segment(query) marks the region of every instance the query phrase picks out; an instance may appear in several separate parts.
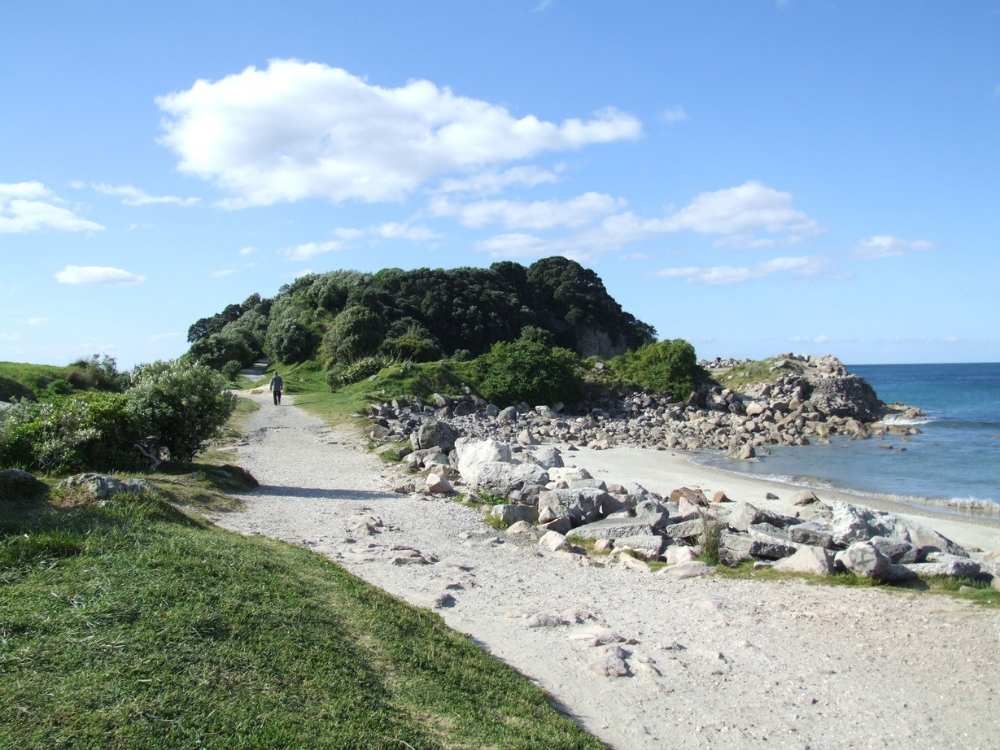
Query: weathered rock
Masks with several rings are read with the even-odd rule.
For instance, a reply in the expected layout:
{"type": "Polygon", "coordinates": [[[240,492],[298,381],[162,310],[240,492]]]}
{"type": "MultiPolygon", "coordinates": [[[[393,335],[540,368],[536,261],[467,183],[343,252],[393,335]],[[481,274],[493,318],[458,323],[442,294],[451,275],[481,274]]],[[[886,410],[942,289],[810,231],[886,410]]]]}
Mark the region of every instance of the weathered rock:
{"type": "Polygon", "coordinates": [[[693,561],[683,562],[665,567],[656,574],[667,578],[680,579],[684,579],[703,576],[711,573],[713,569],[709,565],[700,561],[692,560],[693,561]]]}
{"type": "Polygon", "coordinates": [[[68,477],[60,482],[59,487],[64,490],[84,492],[99,500],[105,500],[115,495],[124,494],[140,494],[154,490],[152,485],[144,479],[121,479],[108,475],[93,473],[83,473],[68,477]]]}
{"type": "Polygon", "coordinates": [[[712,497],[711,502],[714,504],[732,502],[725,492],[720,490],[715,492],[712,497]]]}
{"type": "Polygon", "coordinates": [[[814,522],[807,522],[799,524],[792,525],[787,528],[790,540],[796,543],[815,546],[829,549],[834,547],[832,533],[828,528],[821,524],[814,522]]]}
{"type": "Polygon", "coordinates": [[[557,482],[563,481],[568,482],[580,479],[591,479],[592,477],[586,469],[579,467],[557,467],[550,468],[548,472],[551,480],[557,482]]]}
{"type": "Polygon", "coordinates": [[[605,539],[614,540],[625,537],[640,535],[653,535],[657,530],[642,519],[638,519],[634,517],[615,517],[600,520],[578,526],[573,530],[573,534],[583,539],[605,539]]]}
{"type": "Polygon", "coordinates": [[[619,646],[610,646],[607,650],[600,655],[590,663],[590,670],[599,675],[611,678],[626,677],[631,674],[627,661],[627,652],[619,646]]]}
{"type": "Polygon", "coordinates": [[[473,487],[477,486],[481,469],[486,465],[501,462],[511,462],[511,454],[509,445],[492,440],[476,440],[462,437],[455,441],[455,449],[457,457],[457,467],[464,481],[473,487]]]}
{"type": "Polygon", "coordinates": [[[833,572],[834,564],[833,554],[826,549],[815,546],[802,546],[794,554],[779,560],[773,564],[773,569],[787,572],[820,575],[828,575],[833,572]]]}
{"type": "Polygon", "coordinates": [[[599,516],[599,510],[608,494],[596,488],[585,488],[577,490],[568,489],[548,490],[540,493],[538,501],[538,516],[540,521],[544,522],[564,517],[570,519],[572,525],[577,526],[595,521],[599,516]]]}
{"type": "Polygon", "coordinates": [[[497,504],[492,507],[490,511],[490,516],[498,520],[504,524],[509,525],[522,521],[533,523],[537,520],[537,509],[533,507],[525,505],[497,504]]]}
{"type": "Polygon", "coordinates": [[[478,493],[488,494],[498,497],[507,497],[512,491],[521,489],[527,485],[543,485],[550,480],[545,470],[541,467],[532,463],[517,464],[498,462],[487,462],[478,466],[475,481],[468,484],[478,493]]]}
{"type": "Polygon", "coordinates": [[[518,416],[517,408],[510,406],[499,411],[496,416],[497,421],[501,423],[511,423],[516,421],[518,416]]]}
{"type": "MultiPolygon", "coordinates": [[[[792,501],[793,505],[800,506],[809,505],[815,503],[821,502],[818,496],[812,490],[807,490],[796,493],[793,497],[792,501]]],[[[773,499],[777,499],[776,495],[773,499]]]]}
{"type": "Polygon", "coordinates": [[[882,581],[888,580],[892,563],[872,543],[865,541],[853,542],[847,549],[836,554],[835,561],[838,567],[857,575],[882,581]]]}
{"type": "Polygon", "coordinates": [[[564,535],[555,531],[548,531],[539,539],[538,546],[541,548],[550,552],[555,552],[567,549],[569,545],[564,535]]]}
{"type": "Polygon", "coordinates": [[[531,452],[532,461],[546,469],[559,468],[563,467],[564,465],[561,453],[557,448],[549,446],[540,446],[532,449],[531,452]]]}
{"type": "Polygon", "coordinates": [[[741,563],[752,559],[751,550],[753,542],[747,535],[727,532],[721,532],[719,542],[719,561],[728,566],[735,566],[741,563]]]}
{"type": "Polygon", "coordinates": [[[651,534],[640,534],[636,535],[625,536],[614,539],[614,550],[629,550],[646,559],[655,559],[660,557],[666,547],[667,540],[662,536],[651,534]]]}
{"type": "Polygon", "coordinates": [[[610,552],[614,546],[613,540],[609,539],[597,539],[593,546],[593,551],[598,554],[605,554],[610,552]]]}
{"type": "Polygon", "coordinates": [[[411,433],[411,444],[414,450],[436,447],[447,453],[454,448],[457,435],[450,425],[436,419],[431,419],[422,423],[415,432],[411,433]]]}
{"type": "Polygon", "coordinates": [[[450,494],[455,491],[450,481],[443,475],[432,472],[426,476],[426,489],[433,494],[450,494]]]}
{"type": "Polygon", "coordinates": [[[532,433],[527,429],[522,429],[517,436],[517,442],[522,445],[529,446],[535,445],[536,441],[532,433]]]}
{"type": "Polygon", "coordinates": [[[536,527],[527,521],[522,520],[513,522],[506,530],[505,533],[509,536],[532,536],[537,535],[536,527]]]}
{"type": "Polygon", "coordinates": [[[694,549],[688,546],[672,545],[666,551],[665,558],[668,565],[677,565],[694,561],[697,557],[694,549]]]}
{"type": "Polygon", "coordinates": [[[663,533],[675,541],[692,540],[698,540],[703,536],[705,529],[705,520],[699,517],[691,520],[668,525],[663,528],[663,533]]]}
{"type": "Polygon", "coordinates": [[[749,503],[742,502],[735,504],[726,519],[726,523],[731,529],[739,531],[748,531],[751,525],[766,523],[782,528],[797,524],[797,519],[769,510],[759,508],[749,503]]]}
{"type": "Polygon", "coordinates": [[[616,547],[608,557],[608,564],[613,565],[640,572],[649,573],[649,566],[645,561],[641,560],[629,553],[616,547]]]}
{"type": "Polygon", "coordinates": [[[18,469],[2,469],[0,473],[0,501],[32,497],[47,491],[47,485],[36,478],[28,472],[18,469]]]}
{"type": "Polygon", "coordinates": [[[686,487],[681,487],[672,491],[670,495],[670,500],[679,503],[683,499],[694,505],[702,507],[708,506],[709,502],[703,491],[686,487]]]}

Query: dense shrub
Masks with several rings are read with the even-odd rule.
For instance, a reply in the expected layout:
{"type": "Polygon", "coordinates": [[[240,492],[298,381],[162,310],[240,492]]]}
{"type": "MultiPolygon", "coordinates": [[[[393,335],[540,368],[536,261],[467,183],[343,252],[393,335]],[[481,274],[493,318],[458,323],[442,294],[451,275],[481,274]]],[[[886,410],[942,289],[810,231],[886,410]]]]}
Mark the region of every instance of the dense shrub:
{"type": "Polygon", "coordinates": [[[223,365],[221,369],[221,374],[230,382],[235,382],[239,376],[242,366],[242,362],[235,360],[230,360],[223,365]]]}
{"type": "Polygon", "coordinates": [[[543,331],[527,329],[516,341],[498,343],[476,361],[478,386],[482,396],[492,402],[502,405],[524,402],[531,404],[547,404],[576,401],[580,396],[579,359],[573,351],[551,345],[551,338],[543,331]]]}
{"type": "Polygon", "coordinates": [[[159,362],[139,368],[133,373],[133,384],[126,394],[130,416],[146,435],[156,436],[162,446],[168,449],[172,461],[189,462],[210,438],[215,436],[228,419],[235,405],[235,397],[225,391],[226,383],[220,374],[205,366],[159,362]]]}
{"type": "Polygon", "coordinates": [[[646,345],[612,360],[612,368],[625,382],[646,390],[668,394],[673,398],[679,400],[687,398],[694,389],[708,378],[703,369],[698,366],[694,347],[689,343],[681,339],[663,341],[646,345]]]}
{"type": "Polygon", "coordinates": [[[269,326],[265,348],[272,358],[279,361],[292,363],[304,361],[313,355],[319,338],[307,325],[292,317],[286,317],[269,326]]]}
{"type": "Polygon", "coordinates": [[[197,362],[215,369],[220,369],[228,362],[235,361],[242,366],[250,365],[256,360],[257,354],[248,335],[243,331],[227,329],[220,333],[211,334],[195,342],[190,349],[190,355],[197,362]]]}
{"type": "Polygon", "coordinates": [[[387,335],[381,346],[381,352],[397,360],[410,360],[420,362],[437,360],[441,358],[441,350],[436,341],[427,328],[411,318],[404,318],[391,326],[387,335]]]}
{"type": "Polygon", "coordinates": [[[39,403],[20,402],[0,415],[0,466],[15,466],[52,473],[61,473],[92,468],[132,468],[138,465],[140,456],[133,446],[140,435],[139,428],[127,408],[127,398],[124,394],[87,392],[39,403]]]}
{"type": "Polygon", "coordinates": [[[21,399],[33,400],[35,397],[33,391],[28,387],[17,381],[7,377],[0,376],[0,401],[6,401],[8,402],[21,399]]]}
{"type": "Polygon", "coordinates": [[[67,375],[66,379],[75,390],[92,390],[119,391],[123,390],[127,383],[127,375],[118,371],[116,360],[108,355],[100,355],[94,354],[90,358],[77,360],[70,364],[71,372],[67,375]]]}
{"type": "Polygon", "coordinates": [[[338,314],[323,339],[322,351],[331,366],[348,363],[375,352],[383,338],[385,330],[383,321],[369,308],[359,305],[350,305],[338,314]]]}
{"type": "Polygon", "coordinates": [[[335,390],[359,381],[374,375],[392,362],[384,356],[373,356],[359,359],[353,362],[333,365],[328,372],[327,381],[331,389],[335,390]]]}

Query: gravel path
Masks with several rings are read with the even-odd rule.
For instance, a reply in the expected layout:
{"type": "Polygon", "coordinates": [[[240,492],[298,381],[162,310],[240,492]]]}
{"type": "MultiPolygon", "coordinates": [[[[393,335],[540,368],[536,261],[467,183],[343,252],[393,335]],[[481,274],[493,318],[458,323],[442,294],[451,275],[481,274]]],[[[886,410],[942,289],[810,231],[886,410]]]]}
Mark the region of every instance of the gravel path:
{"type": "Polygon", "coordinates": [[[289,403],[273,408],[266,394],[253,396],[263,407],[251,416],[249,438],[239,449],[241,462],[263,485],[245,498],[246,510],[217,516],[218,524],[240,532],[261,534],[304,545],[330,557],[364,579],[417,606],[436,607],[447,623],[535,680],[590,731],[617,748],[767,747],[772,748],[996,748],[1000,743],[1000,613],[944,597],[786,582],[771,583],[703,578],[679,581],[648,573],[584,565],[577,556],[560,553],[540,555],[532,545],[507,540],[483,524],[478,513],[448,500],[424,500],[392,493],[396,470],[361,448],[358,434],[347,428],[333,429],[289,403]]]}

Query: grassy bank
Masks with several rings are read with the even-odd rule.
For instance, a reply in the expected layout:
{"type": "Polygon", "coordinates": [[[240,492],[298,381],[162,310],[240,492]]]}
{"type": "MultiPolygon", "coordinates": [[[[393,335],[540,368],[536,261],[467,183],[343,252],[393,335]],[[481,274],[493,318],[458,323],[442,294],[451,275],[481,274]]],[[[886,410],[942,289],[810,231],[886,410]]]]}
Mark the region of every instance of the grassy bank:
{"type": "Polygon", "coordinates": [[[0,714],[0,746],[27,748],[292,747],[363,748],[596,747],[600,745],[553,709],[539,689],[442,623],[437,615],[409,607],[309,551],[259,538],[244,538],[189,518],[158,498],[119,498],[103,506],[57,507],[45,499],[5,499],[0,530],[0,714]]]}

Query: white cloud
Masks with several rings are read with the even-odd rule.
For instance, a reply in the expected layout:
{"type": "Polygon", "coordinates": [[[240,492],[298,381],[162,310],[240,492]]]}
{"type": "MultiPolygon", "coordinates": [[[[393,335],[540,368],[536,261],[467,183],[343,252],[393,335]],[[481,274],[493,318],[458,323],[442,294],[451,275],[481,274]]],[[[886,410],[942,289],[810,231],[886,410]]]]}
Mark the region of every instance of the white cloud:
{"type": "Polygon", "coordinates": [[[55,274],[55,278],[60,284],[77,285],[101,284],[124,285],[140,284],[145,280],[144,276],[138,275],[119,268],[99,266],[84,266],[68,265],[55,274]]]}
{"type": "Polygon", "coordinates": [[[242,256],[248,256],[254,254],[258,249],[254,246],[244,246],[239,249],[239,254],[242,256]]]}
{"type": "Polygon", "coordinates": [[[58,204],[62,203],[61,199],[41,183],[36,181],[15,183],[0,183],[0,233],[25,233],[46,229],[75,232],[92,231],[100,231],[104,229],[102,225],[78,216],[72,211],[58,204]]]}
{"type": "Polygon", "coordinates": [[[550,251],[546,249],[552,245],[533,235],[522,233],[507,233],[492,237],[477,243],[477,249],[487,252],[496,257],[528,257],[545,254],[550,251]]]}
{"type": "Polygon", "coordinates": [[[282,251],[282,254],[289,259],[301,261],[310,259],[328,253],[340,251],[345,249],[345,245],[341,242],[337,240],[329,240],[322,242],[311,242],[303,243],[291,248],[282,251]]]}
{"type": "Polygon", "coordinates": [[[425,226],[406,223],[392,222],[387,222],[373,228],[372,230],[376,236],[386,239],[400,239],[414,241],[426,241],[435,239],[439,236],[425,226]]]}
{"type": "Polygon", "coordinates": [[[210,272],[209,276],[215,279],[224,278],[233,275],[237,270],[228,268],[226,269],[220,269],[210,272]]]}
{"type": "MultiPolygon", "coordinates": [[[[821,231],[819,225],[805,214],[794,208],[792,196],[756,182],[748,182],[736,187],[699,194],[686,206],[657,218],[645,218],[628,211],[607,216],[594,225],[569,236],[548,240],[535,237],[530,244],[521,238],[518,243],[519,255],[526,255],[529,245],[537,256],[559,254],[580,258],[588,258],[660,235],[688,231],[717,237],[716,245],[759,247],[793,243],[821,231]]],[[[496,255],[507,242],[502,235],[496,242],[488,239],[477,246],[496,255]]]]}
{"type": "Polygon", "coordinates": [[[249,68],[216,81],[199,80],[189,89],[162,96],[155,101],[165,114],[163,142],[179,156],[179,169],[215,183],[232,195],[226,205],[238,207],[321,197],[337,202],[352,199],[373,202],[403,199],[428,180],[478,168],[530,158],[542,152],[577,149],[590,144],[635,139],[641,134],[641,123],[634,116],[612,109],[601,110],[586,120],[574,118],[555,123],[532,116],[515,117],[503,106],[458,95],[427,80],[414,80],[395,88],[372,85],[342,69],[290,59],[270,61],[266,69],[249,68]]]}
{"type": "Polygon", "coordinates": [[[683,106],[673,106],[667,108],[662,111],[660,116],[662,121],[669,125],[671,125],[683,122],[689,119],[688,114],[683,106]]]}
{"type": "Polygon", "coordinates": [[[499,193],[511,186],[534,187],[543,184],[559,182],[561,169],[549,170],[530,165],[509,168],[506,170],[485,172],[462,178],[451,178],[444,180],[436,191],[440,193],[473,193],[488,195],[499,193]]]}
{"type": "Polygon", "coordinates": [[[30,317],[25,320],[25,324],[32,327],[38,327],[43,326],[48,324],[50,318],[44,317],[30,317]]]}
{"type": "Polygon", "coordinates": [[[76,188],[88,187],[101,194],[119,198],[124,205],[131,206],[164,205],[175,205],[185,207],[193,206],[200,202],[200,198],[194,197],[183,197],[171,195],[152,195],[133,185],[113,185],[105,183],[73,183],[76,188]]]}
{"type": "Polygon", "coordinates": [[[498,223],[509,229],[548,229],[556,227],[579,227],[590,223],[602,216],[624,207],[624,200],[600,193],[589,192],[568,200],[553,200],[528,202],[507,200],[496,200],[459,204],[440,197],[431,201],[430,211],[437,216],[455,216],[465,227],[479,228],[498,223]]]}
{"type": "Polygon", "coordinates": [[[693,283],[720,285],[740,283],[753,279],[761,278],[775,274],[787,273],[799,277],[810,277],[819,275],[825,269],[825,262],[820,258],[804,256],[797,257],[780,257],[752,266],[696,266],[665,268],[654,274],[663,278],[681,278],[693,283]]]}
{"type": "Polygon", "coordinates": [[[856,256],[867,259],[876,259],[901,256],[914,252],[924,252],[936,249],[934,243],[926,240],[907,240],[889,235],[874,235],[861,241],[855,251],[856,256]]]}

